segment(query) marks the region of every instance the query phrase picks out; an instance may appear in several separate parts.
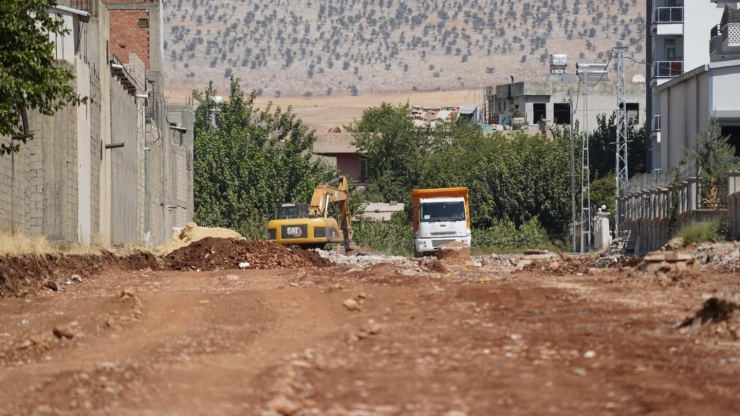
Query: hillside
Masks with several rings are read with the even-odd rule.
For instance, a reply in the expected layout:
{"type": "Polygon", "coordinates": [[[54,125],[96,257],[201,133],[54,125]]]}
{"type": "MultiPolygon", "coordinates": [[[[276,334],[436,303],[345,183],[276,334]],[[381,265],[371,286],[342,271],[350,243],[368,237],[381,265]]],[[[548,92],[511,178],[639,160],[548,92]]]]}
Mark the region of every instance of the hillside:
{"type": "Polygon", "coordinates": [[[605,61],[618,42],[629,47],[628,75],[644,73],[644,67],[635,62],[644,60],[645,0],[562,0],[556,1],[466,0],[267,0],[258,2],[218,0],[165,0],[165,54],[168,83],[185,89],[203,87],[210,79],[223,89],[232,73],[241,78],[244,86],[266,96],[310,96],[469,89],[506,82],[513,76],[518,80],[538,79],[548,71],[548,54],[567,53],[572,71],[576,61],[605,61]]]}

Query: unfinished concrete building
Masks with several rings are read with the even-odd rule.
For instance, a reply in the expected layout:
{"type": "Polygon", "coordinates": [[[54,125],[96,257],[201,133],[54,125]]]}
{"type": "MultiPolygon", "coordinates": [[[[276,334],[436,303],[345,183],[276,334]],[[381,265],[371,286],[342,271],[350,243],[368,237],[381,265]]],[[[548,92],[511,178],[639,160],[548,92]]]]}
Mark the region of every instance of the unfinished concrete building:
{"type": "MultiPolygon", "coordinates": [[[[499,85],[486,88],[486,124],[504,124],[506,118],[525,117],[525,124],[536,124],[543,121],[548,125],[569,125],[572,119],[583,127],[583,85],[575,75],[554,75],[540,82],[519,82],[499,85]],[[573,98],[573,106],[572,110],[569,101],[569,91],[573,98]]],[[[617,98],[617,84],[606,77],[593,76],[589,80],[588,115],[588,126],[591,131],[597,126],[597,115],[602,114],[611,115],[616,108],[617,98]]],[[[638,78],[627,85],[627,111],[639,124],[645,120],[645,81],[638,78]]]]}

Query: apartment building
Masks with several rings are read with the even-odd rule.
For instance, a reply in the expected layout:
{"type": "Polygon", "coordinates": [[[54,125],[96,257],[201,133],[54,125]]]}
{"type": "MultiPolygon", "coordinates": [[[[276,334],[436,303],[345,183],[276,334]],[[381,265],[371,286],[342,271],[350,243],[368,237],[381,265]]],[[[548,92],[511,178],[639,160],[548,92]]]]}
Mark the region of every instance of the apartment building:
{"type": "MultiPolygon", "coordinates": [[[[735,2],[717,2],[724,8],[722,14],[706,31],[711,40],[701,49],[708,62],[691,69],[681,75],[660,84],[654,90],[660,97],[660,128],[663,135],[660,150],[660,166],[667,170],[673,169],[684,155],[686,150],[696,146],[696,136],[705,130],[711,117],[717,118],[722,129],[722,133],[736,147],[736,156],[740,150],[740,103],[737,98],[740,88],[740,13],[735,2]]],[[[715,3],[710,6],[714,10],[715,3]]]]}
{"type": "Polygon", "coordinates": [[[658,170],[662,168],[660,159],[662,142],[661,131],[661,108],[660,97],[657,87],[697,67],[709,63],[709,56],[707,52],[711,30],[721,19],[724,9],[724,4],[715,0],[647,0],[646,15],[650,23],[647,27],[646,47],[646,71],[648,79],[646,91],[647,112],[646,129],[650,137],[648,141],[647,164],[649,170],[658,170]]]}

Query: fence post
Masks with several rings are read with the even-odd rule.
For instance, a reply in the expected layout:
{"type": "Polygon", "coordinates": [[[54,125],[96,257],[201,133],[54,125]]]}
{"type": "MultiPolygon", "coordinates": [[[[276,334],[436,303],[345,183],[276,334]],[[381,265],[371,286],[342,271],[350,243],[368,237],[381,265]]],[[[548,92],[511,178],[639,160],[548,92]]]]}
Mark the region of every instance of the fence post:
{"type": "Polygon", "coordinates": [[[689,177],[687,181],[689,188],[689,193],[687,203],[688,201],[688,211],[692,212],[698,208],[701,204],[699,200],[699,188],[696,177],[689,177]]]}

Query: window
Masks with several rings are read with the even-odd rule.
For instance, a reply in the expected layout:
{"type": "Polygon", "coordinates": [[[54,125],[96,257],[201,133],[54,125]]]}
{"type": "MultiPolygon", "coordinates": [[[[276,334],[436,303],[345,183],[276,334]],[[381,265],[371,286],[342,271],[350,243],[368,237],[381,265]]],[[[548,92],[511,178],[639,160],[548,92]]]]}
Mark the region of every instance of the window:
{"type": "Polygon", "coordinates": [[[149,19],[139,19],[138,24],[140,28],[148,28],[149,26],[149,19]]]}
{"type": "Polygon", "coordinates": [[[571,124],[571,111],[569,103],[554,103],[554,122],[557,124],[571,124]]]}
{"type": "Polygon", "coordinates": [[[666,39],[664,44],[665,54],[665,60],[668,61],[676,61],[676,43],[675,39],[666,39]]]}
{"type": "Polygon", "coordinates": [[[639,103],[627,103],[626,106],[627,116],[633,120],[635,125],[639,124],[639,112],[640,110],[639,103]]]}
{"type": "Polygon", "coordinates": [[[366,157],[364,156],[360,156],[359,165],[360,163],[359,170],[360,181],[367,181],[368,177],[368,162],[366,157]]]}
{"type": "Polygon", "coordinates": [[[534,117],[533,122],[538,124],[541,120],[546,119],[546,104],[544,103],[534,103],[533,105],[534,113],[534,117]]]}
{"type": "Polygon", "coordinates": [[[420,216],[422,222],[447,221],[461,221],[466,219],[464,202],[439,202],[437,203],[425,203],[420,206],[420,216]]]}

